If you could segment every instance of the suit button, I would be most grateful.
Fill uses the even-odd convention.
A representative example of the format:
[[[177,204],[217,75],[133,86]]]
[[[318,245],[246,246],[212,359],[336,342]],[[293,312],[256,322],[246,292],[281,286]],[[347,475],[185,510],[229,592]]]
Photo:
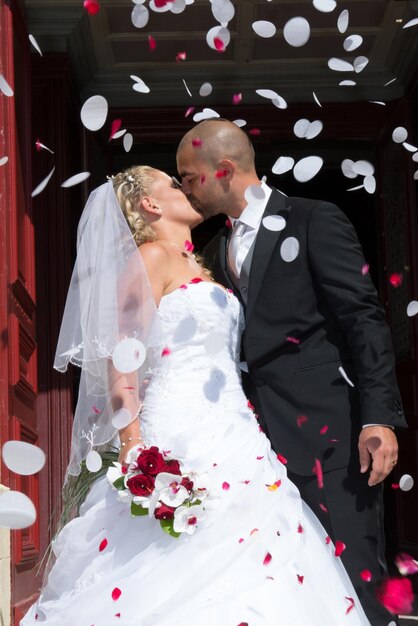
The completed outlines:
[[[263,386],[265,383],[265,379],[261,377],[257,377],[255,380],[256,385],[259,386]]]

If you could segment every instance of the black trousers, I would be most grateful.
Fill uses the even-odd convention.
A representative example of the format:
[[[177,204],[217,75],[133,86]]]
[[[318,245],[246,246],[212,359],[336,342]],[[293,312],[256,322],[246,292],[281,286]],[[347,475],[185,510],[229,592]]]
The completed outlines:
[[[397,618],[388,612],[376,599],[376,586],[387,573],[385,557],[385,539],[383,521],[383,485],[369,487],[367,483],[368,475],[361,475],[357,467],[339,469],[324,473],[324,488],[319,490],[316,478],[297,475],[288,470],[288,476],[297,486],[303,499],[310,507],[319,519],[334,542],[340,540],[347,546],[341,558],[360,600],[364,610],[372,626],[387,626],[391,624],[398,624]],[[359,574],[366,569],[372,572],[372,582],[364,582]],[[327,508],[327,513],[321,509],[320,504]]]

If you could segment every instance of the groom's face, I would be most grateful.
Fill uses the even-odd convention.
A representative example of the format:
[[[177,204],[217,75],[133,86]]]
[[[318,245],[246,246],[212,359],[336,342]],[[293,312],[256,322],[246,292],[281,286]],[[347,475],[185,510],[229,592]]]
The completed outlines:
[[[196,211],[197,211],[206,219],[224,212],[223,205],[225,201],[224,194],[220,181],[216,174],[216,169],[204,159],[199,157],[197,153],[199,148],[186,146],[177,152],[177,169],[182,182],[182,190],[185,194]]]

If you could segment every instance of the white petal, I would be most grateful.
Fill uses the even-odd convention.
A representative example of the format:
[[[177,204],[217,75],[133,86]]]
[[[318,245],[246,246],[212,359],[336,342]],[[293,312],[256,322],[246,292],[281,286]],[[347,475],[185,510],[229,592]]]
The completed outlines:
[[[359,35],[351,35],[347,37],[343,43],[344,50],[348,51],[346,52],[351,52],[355,50],[362,45],[363,41],[363,37]]]
[[[415,146],[406,142],[403,142],[402,144],[404,148],[410,152],[414,152],[415,153],[418,149],[418,147]]]
[[[189,96],[192,97],[192,94],[185,80],[183,79],[182,78],[184,86]]]
[[[202,84],[199,91],[199,95],[202,97],[205,97],[211,94],[213,89],[211,83],[207,82],[206,82]]]
[[[418,24],[418,18],[414,18],[409,21],[403,26],[403,29],[409,28]]]
[[[128,425],[132,420],[132,415],[130,411],[125,408],[121,408],[114,413],[111,421],[112,425],[115,429],[120,430]]]
[[[412,159],[414,162],[418,162],[418,153],[416,152],[415,152],[412,157]]]
[[[335,0],[313,0],[313,4],[315,8],[319,11],[328,13],[333,11],[336,8],[337,4]]]
[[[113,484],[117,479],[121,477],[121,473],[117,467],[112,466],[110,467],[109,467],[106,473],[106,476],[110,484],[113,486]]]
[[[248,364],[246,361],[243,361],[239,363],[239,366],[241,370],[247,373],[249,373]]]
[[[341,375],[348,384],[352,387],[354,387],[354,385],[352,381],[350,380],[343,367],[341,365],[338,369]]]
[[[246,188],[244,195],[247,204],[259,204],[264,202],[266,195],[266,193],[261,185],[251,185]]]
[[[385,82],[384,87],[388,86],[397,80],[397,77],[394,78],[390,80],[386,83]]]
[[[279,175],[284,173],[292,169],[294,165],[295,161],[292,157],[280,156],[276,161],[272,168],[272,173]]]
[[[214,355],[221,351],[225,346],[226,342],[226,338],[224,333],[217,332],[213,332],[208,334],[204,342],[204,348],[208,355]]]
[[[133,25],[137,28],[142,28],[146,26],[149,20],[149,9],[142,5],[136,5],[133,9],[131,15],[131,20]]]
[[[280,252],[282,259],[286,262],[291,262],[295,260],[298,256],[300,247],[299,242],[295,237],[287,237],[282,243],[280,248]]]
[[[271,215],[263,218],[262,221],[263,226],[268,230],[275,232],[278,232],[282,230],[286,227],[286,220],[282,216],[278,215]],[[248,365],[247,370],[248,372]]]
[[[376,190],[376,180],[374,176],[373,175],[369,175],[364,178],[364,187],[366,191],[370,194],[373,194]]]
[[[418,169],[414,174],[414,180],[418,180]]]
[[[308,119],[300,119],[295,123],[294,128],[293,130],[295,135],[299,138],[305,138],[307,132],[310,126],[310,123]]]
[[[90,177],[90,172],[82,172],[75,175],[74,175],[65,181],[61,184],[61,187],[66,188],[68,188],[76,185],[86,180]]]
[[[360,73],[366,67],[369,62],[368,58],[364,56],[360,56],[356,58],[355,58],[353,62],[354,69],[356,73]]]
[[[20,529],[25,528],[33,524],[36,519],[36,510],[34,504],[27,496],[20,492],[16,491],[6,491],[0,495],[0,527],[12,529]]]
[[[349,21],[349,11],[346,9],[341,12],[341,13],[338,19],[337,24],[338,29],[341,34],[345,33],[348,27]]]
[[[226,23],[230,22],[233,18],[235,14],[235,9],[233,3],[229,0],[212,0],[211,7],[212,13],[216,21],[220,23]]]
[[[4,95],[8,97],[13,97],[14,93],[11,87],[2,74],[0,74],[0,90]]]
[[[313,97],[317,105],[322,108],[322,105],[317,96],[315,92],[313,92]]]
[[[272,100],[278,98],[279,98],[279,96],[275,91],[268,89],[258,89],[257,88],[256,93],[262,97]]]
[[[418,314],[418,301],[414,300],[409,303],[407,309],[407,315],[408,317],[412,317]]]
[[[8,156],[3,156],[5,157],[0,158],[0,167],[4,165],[9,161]]]
[[[342,59],[333,57],[328,60],[328,67],[333,70],[336,71],[354,71],[354,68],[352,64]]]
[[[237,119],[232,122],[236,125],[236,126],[241,127],[245,126],[247,123],[245,120],[241,119]]]
[[[209,108],[204,108],[202,112],[196,113],[193,117],[193,121],[198,122],[202,121],[203,120],[216,118],[221,116],[217,113],[217,112]]]
[[[2,452],[3,461],[8,468],[16,474],[25,475],[31,475],[40,471],[45,463],[45,454],[40,448],[32,444],[26,442],[15,440],[10,440],[3,445]]]
[[[141,367],[145,360],[146,354],[146,349],[143,343],[136,339],[132,338],[127,338],[120,341],[115,347],[112,354],[112,359],[114,367],[121,373],[127,373],[135,371]]]
[[[140,93],[150,93],[150,88],[146,85],[144,81],[138,77],[134,76],[130,76],[134,81],[134,83],[132,87],[133,89],[134,90]]]
[[[355,86],[356,84],[356,82],[352,80],[344,80],[339,83],[339,86]]]
[[[170,9],[173,14],[178,14],[182,13],[185,9],[187,5],[186,1],[184,0],[174,0],[173,4],[171,5],[171,9]]]
[[[382,101],[368,101],[371,103],[383,106],[386,106],[386,103]]]
[[[89,130],[96,131],[103,127],[106,121],[108,113],[108,104],[106,99],[103,96],[97,95],[89,98],[84,104],[80,114],[83,125]]]
[[[284,98],[279,95],[277,97],[272,99],[271,101],[273,105],[280,109],[286,109],[288,105]]]
[[[399,143],[401,143],[405,142],[408,137],[408,131],[403,127],[400,126],[395,128],[392,134],[392,138],[394,142]]]
[[[133,143],[133,136],[131,133],[127,133],[124,135],[123,142],[123,146],[125,151],[128,152],[131,150]]]
[[[362,189],[364,189],[364,184],[362,185],[360,185],[347,189],[347,191],[354,191]]]
[[[112,139],[117,139],[125,135],[126,131],[126,129],[122,129],[113,134]]]
[[[319,135],[322,131],[323,127],[323,123],[319,120],[316,120],[312,122],[311,123],[306,134],[306,139],[309,140],[314,138]]]
[[[361,160],[354,162],[352,166],[352,170],[357,174],[364,176],[369,176],[374,174],[375,170],[373,164],[368,161],[364,160]]]
[[[358,175],[357,173],[353,171],[353,167],[354,163],[355,162],[350,159],[346,159],[342,161],[341,166],[342,172],[345,177],[352,179],[356,178]]]
[[[206,40],[209,47],[217,52],[217,48],[214,40],[218,39],[222,41],[225,48],[229,45],[231,37],[229,30],[223,26],[216,26],[211,28],[208,32],[206,36]]]
[[[275,25],[271,21],[260,20],[253,22],[252,27],[255,33],[259,36],[265,38],[269,38],[275,35],[277,30]]]
[[[399,486],[401,490],[405,492],[409,491],[413,488],[414,484],[414,480],[411,475],[406,474],[401,477],[401,478],[399,482]]]
[[[55,170],[55,166],[54,166],[50,173],[46,176],[32,192],[31,196],[34,197],[38,195],[42,192],[49,182]]]
[[[88,454],[86,458],[86,467],[90,472],[94,473],[100,470],[102,466],[102,459],[100,455],[97,451],[93,450],[91,450]]]
[[[42,52],[36,39],[32,34],[29,34],[29,39],[34,48],[35,48],[40,55],[40,56],[44,56],[42,54]]]
[[[309,22],[305,18],[301,17],[294,17],[289,20],[285,25],[283,30],[283,34],[284,38],[289,45],[293,47],[301,47],[307,43],[310,37],[311,30]]]
[[[297,181],[302,183],[307,182],[316,176],[322,167],[323,163],[323,158],[316,156],[310,156],[302,159],[296,164],[293,170],[294,177]]]

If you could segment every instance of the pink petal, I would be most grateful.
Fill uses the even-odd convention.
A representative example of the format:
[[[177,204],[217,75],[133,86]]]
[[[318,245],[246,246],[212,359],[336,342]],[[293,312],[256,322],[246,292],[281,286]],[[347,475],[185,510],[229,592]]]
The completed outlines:
[[[93,411],[97,414],[99,414],[102,412],[94,406],[92,407]]]
[[[116,119],[112,122],[111,126],[111,130],[109,140],[111,140],[115,134],[120,128],[122,123],[122,120],[120,119]]]
[[[418,573],[418,561],[416,560],[410,555],[406,553],[399,553],[395,558],[395,562],[400,574],[405,576],[407,575],[414,574]]]
[[[252,128],[254,129],[250,129],[249,132],[250,135],[257,136],[261,135],[261,133],[260,129],[256,128]]]
[[[106,539],[107,538],[103,539],[99,546],[99,551],[101,552],[106,548],[108,544],[108,540]]]
[[[265,457],[263,456],[257,456],[256,458],[257,460],[261,460]]]
[[[233,95],[233,104],[236,105],[240,103],[242,99],[242,94],[240,93],[238,93]]]
[[[329,428],[328,425],[325,425],[321,428],[320,433],[321,435],[325,435],[328,431]]]
[[[305,415],[301,415],[297,417],[296,422],[297,420],[297,425],[299,428],[305,423],[308,421],[308,417]]]
[[[362,271],[361,269],[362,275],[364,275],[368,274],[369,270],[369,264],[364,264],[362,267]]]
[[[193,147],[198,148],[200,148],[202,145],[202,140],[200,138],[196,138],[192,140],[192,143]]]
[[[271,554],[267,552],[265,558],[264,556],[263,565],[267,566],[265,565],[267,565],[271,562],[272,558]]]
[[[250,484],[251,481],[249,480],[245,480],[240,482],[243,484],[247,484],[246,485]]]
[[[255,411],[255,408],[253,404],[252,404],[249,399],[247,402],[247,407],[253,411]],[[225,224],[229,227],[231,227],[231,222],[228,220],[226,221],[230,223],[229,224],[227,223]]]
[[[225,45],[221,38],[215,37],[213,41],[216,49],[218,52],[222,52],[225,51]]]
[[[326,513],[328,513],[328,509],[321,503],[320,502],[319,506],[323,512],[324,511]]]
[[[313,469],[313,473],[317,475],[318,488],[321,489],[323,488],[323,474],[321,462],[317,459],[315,459],[315,465]]]
[[[400,489],[400,487],[399,483],[393,483],[392,485],[391,483],[391,488],[395,490]]]
[[[304,531],[303,526],[299,523],[297,532],[300,534],[302,534]]]
[[[349,614],[352,609],[353,609],[355,604],[354,599],[350,597],[346,597],[346,601],[347,599],[350,603],[350,604],[346,610],[345,615]]]
[[[121,617],[121,613],[119,612],[120,613],[116,613],[115,616],[116,617],[120,618]]]
[[[243,541],[244,543],[244,539],[242,538],[240,538],[239,541],[240,545]]]
[[[232,224],[229,218],[227,218],[225,222],[225,226],[229,229],[233,228],[232,227]],[[248,401],[247,405],[249,405],[247,406],[253,410],[254,410],[254,408],[250,401]]]
[[[250,533],[250,536],[254,536],[253,535],[258,533],[259,531],[259,529],[258,528],[254,528]]]
[[[162,358],[163,356],[167,356],[171,354],[171,353],[170,349],[166,347],[166,348],[163,349],[161,354]]]
[[[192,106],[190,108],[189,106],[185,113],[184,117],[187,118],[190,114],[194,112],[195,108],[196,107]]]
[[[338,557],[343,553],[346,548],[346,545],[342,542],[338,540],[335,543],[335,556]]]
[[[360,576],[364,582],[370,582],[372,579],[372,574],[370,570],[366,569],[365,569],[360,572]]]
[[[302,575],[298,575],[297,573],[297,578],[299,583],[302,584],[303,584],[304,580],[304,576]]]
[[[237,625],[239,626],[248,626],[250,625],[246,622],[241,622],[241,623]]]
[[[154,51],[156,47],[156,40],[150,34],[148,37],[149,49],[152,51]]]
[[[180,285],[179,289],[186,289],[188,288],[187,285],[183,284],[181,285]]]
[[[225,490],[229,490],[230,488],[230,484],[226,481],[222,483],[222,489]]]
[[[112,591],[112,599],[115,601],[117,601],[120,597],[122,593],[120,589],[116,587]]]
[[[377,597],[380,603],[390,612],[394,614],[408,614],[412,612],[412,605],[414,597],[411,580],[408,578],[388,578],[381,584],[377,590]]]
[[[302,342],[299,341],[301,340],[297,338],[292,336],[288,336],[285,341],[298,345]]]
[[[95,0],[84,0],[83,6],[91,16],[97,14],[100,9],[99,3]]]
[[[222,170],[217,170],[215,176],[219,179],[227,176],[228,174],[228,170],[224,169]]]
[[[328,535],[325,539],[325,542],[328,546],[331,542],[331,539]]]
[[[188,240],[185,240],[184,245],[185,250],[188,252],[193,252],[194,248],[194,247],[193,243]]]
[[[202,280],[202,279],[198,277],[196,277],[192,279],[188,282],[191,284],[197,284],[203,281]]]
[[[288,462],[286,457],[285,457],[279,453],[277,455],[277,459],[284,465],[288,464],[286,463]]]
[[[392,286],[396,288],[402,285],[403,279],[403,275],[399,273],[394,273],[389,277],[389,281]]]
[[[177,62],[186,60],[186,52],[182,51],[184,52],[178,52],[176,56],[176,60]]]

